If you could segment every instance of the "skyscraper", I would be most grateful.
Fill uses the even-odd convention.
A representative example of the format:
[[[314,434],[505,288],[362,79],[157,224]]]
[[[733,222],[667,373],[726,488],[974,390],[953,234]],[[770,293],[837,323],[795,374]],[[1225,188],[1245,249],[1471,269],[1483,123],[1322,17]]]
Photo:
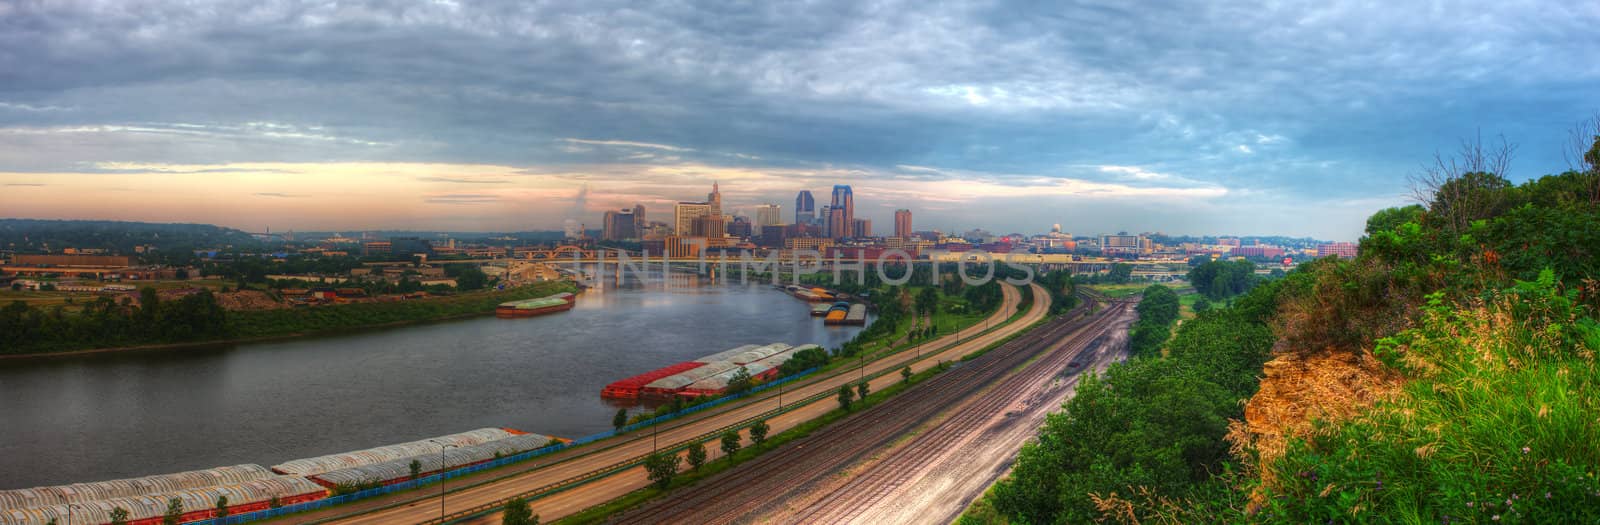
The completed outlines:
[[[906,209],[900,209],[895,211],[894,220],[895,223],[894,236],[904,239],[909,238],[913,235],[912,218],[912,214],[910,210]]]
[[[755,233],[759,234],[769,227],[781,226],[781,207],[776,204],[765,204],[757,206],[756,211]]]
[[[833,238],[844,238],[852,236],[852,229],[854,225],[854,210],[853,195],[851,187],[847,185],[834,185],[832,193],[831,210],[829,229],[829,235]],[[840,218],[838,221],[833,220],[834,217]]]
[[[688,202],[680,202],[675,204],[674,217],[674,233],[679,236],[690,236],[692,231],[695,219],[711,214],[711,207],[708,203]]]
[[[795,202],[795,224],[814,224],[816,220],[815,207],[815,202],[813,196],[809,190],[802,190],[797,195]]]
[[[639,238],[638,220],[636,216],[636,209],[607,210],[604,215],[602,239],[616,241]]]
[[[718,183],[714,182],[712,191],[708,194],[706,204],[710,205],[710,215],[722,216],[722,202],[721,195],[719,190]]]

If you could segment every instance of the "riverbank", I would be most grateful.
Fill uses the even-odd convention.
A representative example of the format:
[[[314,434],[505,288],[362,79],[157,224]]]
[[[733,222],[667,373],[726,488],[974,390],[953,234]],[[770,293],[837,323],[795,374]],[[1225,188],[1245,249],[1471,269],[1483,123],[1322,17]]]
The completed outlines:
[[[176,350],[214,347],[220,345],[281,341],[355,331],[382,329],[491,315],[497,305],[504,302],[545,296],[562,292],[578,292],[577,286],[568,281],[549,281],[503,290],[467,293],[450,296],[382,303],[360,303],[276,310],[235,311],[226,313],[229,337],[203,340],[75,349],[68,349],[0,355],[0,361],[99,354],[119,352]]]

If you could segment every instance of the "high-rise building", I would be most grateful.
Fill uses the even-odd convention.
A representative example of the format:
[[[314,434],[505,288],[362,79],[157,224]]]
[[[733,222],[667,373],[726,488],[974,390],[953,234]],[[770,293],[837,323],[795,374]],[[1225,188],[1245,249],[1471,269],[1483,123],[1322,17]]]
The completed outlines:
[[[725,230],[727,235],[735,238],[746,239],[754,236],[754,224],[750,222],[747,217],[737,216],[727,223]]]
[[[845,209],[842,207],[828,207],[828,238],[833,239],[844,238],[849,236],[849,230],[852,225],[846,220]]]
[[[1102,235],[1100,239],[1100,248],[1103,253],[1137,253],[1141,252],[1145,244],[1145,240],[1143,236],[1137,235]]]
[[[642,212],[642,206],[637,206],[633,209],[611,210],[606,211],[604,215],[602,239],[615,241],[639,238],[641,229],[638,214]]]
[[[713,215],[722,215],[722,201],[720,192],[718,187],[718,183],[714,182],[712,191],[708,194],[706,204],[710,205],[710,213]]]
[[[839,217],[843,220],[837,222],[830,220],[830,235],[834,238],[842,238],[851,236],[851,230],[854,225],[854,210],[853,193],[851,187],[847,185],[835,185],[832,192],[831,209],[831,217]]]
[[[1347,242],[1334,242],[1336,243],[1322,244],[1317,246],[1317,258],[1326,257],[1332,255],[1336,255],[1341,258],[1355,258],[1358,254],[1358,244]]]
[[[854,237],[863,238],[872,236],[871,225],[871,221],[868,219],[855,219],[852,221],[851,236]]]
[[[912,220],[912,214],[910,210],[906,209],[900,209],[895,211],[894,217],[895,223],[894,236],[902,239],[911,237],[913,235]]]
[[[636,236],[642,237],[647,229],[649,224],[646,218],[646,212],[645,207],[641,204],[636,204],[633,209],[633,216],[635,232]]]
[[[765,204],[756,206],[756,212],[755,233],[759,234],[769,227],[781,226],[781,207],[776,204]]]
[[[795,202],[795,224],[814,224],[816,220],[815,207],[815,202],[813,196],[809,190],[802,190],[797,195]]]
[[[709,203],[691,202],[680,202],[675,204],[674,213],[674,233],[679,236],[688,236],[692,235],[695,219],[710,215],[711,207]]]

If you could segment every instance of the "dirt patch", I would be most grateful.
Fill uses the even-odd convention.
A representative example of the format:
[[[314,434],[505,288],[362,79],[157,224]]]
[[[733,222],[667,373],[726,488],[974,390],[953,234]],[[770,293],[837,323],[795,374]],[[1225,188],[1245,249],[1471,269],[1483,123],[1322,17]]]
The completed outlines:
[[[276,300],[265,292],[254,290],[239,291],[217,294],[217,301],[223,308],[230,311],[282,309],[290,307],[286,304]]]

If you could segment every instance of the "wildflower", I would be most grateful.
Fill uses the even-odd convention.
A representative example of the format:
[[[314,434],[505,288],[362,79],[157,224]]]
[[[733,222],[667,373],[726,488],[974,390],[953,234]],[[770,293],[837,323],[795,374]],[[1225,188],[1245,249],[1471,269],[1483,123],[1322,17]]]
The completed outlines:
[[[1492,516],[1492,520],[1495,521],[1499,521],[1500,519],[1500,515],[1498,514],[1496,514]]]
[[[1547,491],[1544,495],[1545,499],[1551,499],[1552,496],[1550,492]]]
[[[1522,452],[1527,455],[1530,451],[1530,447],[1524,446],[1523,448],[1522,446]]]
[[[1470,508],[1475,506],[1474,502],[1469,501],[1469,502],[1466,503],[1466,506]]]
[[[1512,493],[1512,499],[1520,499],[1520,498],[1516,493]]]

